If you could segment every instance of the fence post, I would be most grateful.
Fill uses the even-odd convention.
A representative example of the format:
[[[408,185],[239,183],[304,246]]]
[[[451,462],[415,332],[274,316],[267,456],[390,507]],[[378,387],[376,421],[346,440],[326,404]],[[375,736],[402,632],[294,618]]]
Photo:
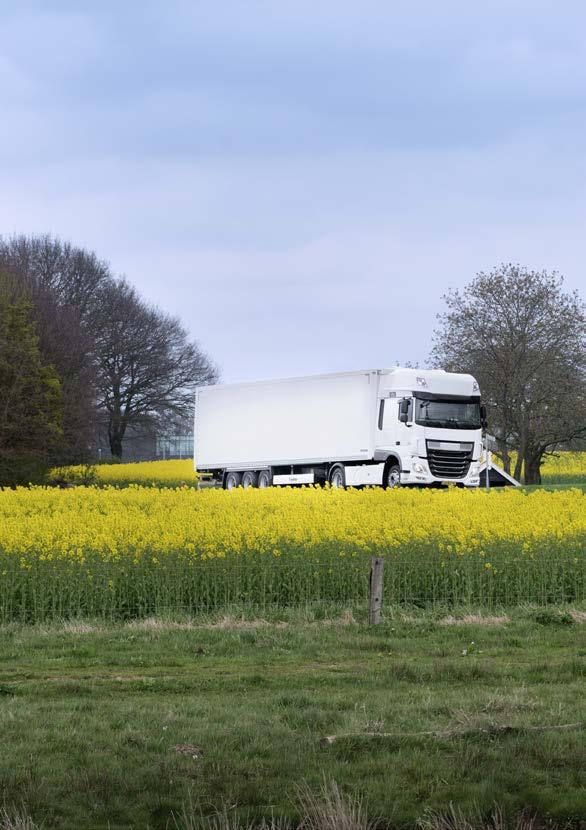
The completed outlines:
[[[383,583],[383,570],[384,560],[380,557],[371,557],[370,582],[369,607],[369,616],[368,620],[369,624],[374,625],[380,623],[380,615],[382,603]]]

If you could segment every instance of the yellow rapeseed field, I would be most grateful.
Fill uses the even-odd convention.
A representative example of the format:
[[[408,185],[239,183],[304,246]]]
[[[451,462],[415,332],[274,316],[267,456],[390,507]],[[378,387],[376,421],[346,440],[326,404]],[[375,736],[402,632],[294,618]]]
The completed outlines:
[[[89,477],[99,485],[125,486],[132,484],[148,487],[158,487],[197,486],[198,477],[194,470],[193,459],[107,464],[99,464],[94,467],[73,466],[52,470],[52,478],[69,480],[75,483],[83,483],[85,477]]]
[[[125,488],[22,489],[0,492],[0,619],[38,619],[53,615],[135,616],[173,608],[193,612],[240,604],[260,606],[325,601],[362,601],[366,595],[370,555],[386,556],[385,602],[510,604],[522,601],[571,601],[585,599],[585,496],[579,488],[553,492],[434,490],[335,490],[315,488],[223,491],[182,488],[154,489],[131,485]]]
[[[194,470],[193,459],[113,464],[100,464],[91,470],[91,475],[98,485],[126,486],[132,483],[148,487],[160,487],[197,486],[198,477]],[[544,484],[571,483],[586,483],[586,452],[561,452],[556,455],[546,457],[542,470]],[[83,479],[87,472],[87,468],[73,466],[54,471],[54,477],[70,478],[75,482]],[[500,463],[496,456],[496,462]]]
[[[586,452],[574,452],[562,451],[553,455],[545,455],[541,470],[543,484],[586,484]],[[514,452],[511,456],[511,472],[514,471],[516,455]],[[496,463],[501,463],[495,453]]]
[[[561,452],[554,456],[546,456],[542,469],[542,475],[544,483],[586,483],[586,452]]]

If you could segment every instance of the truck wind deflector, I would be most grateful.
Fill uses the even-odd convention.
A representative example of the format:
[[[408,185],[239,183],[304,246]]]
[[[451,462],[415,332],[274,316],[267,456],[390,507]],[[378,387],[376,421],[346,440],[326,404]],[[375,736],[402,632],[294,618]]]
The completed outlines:
[[[464,396],[460,395],[444,394],[432,393],[416,390],[412,392],[413,397],[420,400],[429,400],[448,401],[466,403],[480,403],[480,395]]]

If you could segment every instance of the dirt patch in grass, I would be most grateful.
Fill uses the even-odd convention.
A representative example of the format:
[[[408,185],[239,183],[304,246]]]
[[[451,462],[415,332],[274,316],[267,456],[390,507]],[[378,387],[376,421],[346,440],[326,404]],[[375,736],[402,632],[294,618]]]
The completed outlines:
[[[273,623],[261,618],[251,620],[240,617],[235,617],[231,615],[225,615],[220,619],[213,623],[206,624],[200,627],[207,629],[230,629],[234,628],[241,629],[257,629],[273,627],[276,628],[286,628],[289,624],[284,621],[280,621]]]
[[[93,634],[102,630],[99,626],[81,622],[66,622],[63,626],[63,630],[65,633],[78,634]]]
[[[582,624],[586,624],[586,611],[577,611],[573,610],[575,611],[570,611],[570,614],[576,623]]]
[[[196,627],[192,622],[188,621],[181,622],[151,617],[140,620],[134,620],[127,623],[126,628],[144,631],[189,630]]]
[[[291,623],[283,620],[269,621],[262,618],[252,619],[247,619],[243,617],[237,617],[229,614],[214,622],[199,627],[210,629],[256,629],[271,628],[282,629],[290,627]],[[338,626],[351,625],[358,624],[350,610],[346,610],[341,613],[339,617],[309,621],[300,623],[300,627]]]
[[[283,620],[271,621],[261,618],[248,619],[242,616],[237,616],[230,614],[226,614],[212,622],[205,623],[192,621],[176,621],[152,617],[128,622],[124,627],[136,630],[154,632],[160,632],[172,630],[187,630],[202,629],[206,630],[251,629],[284,629],[290,627],[291,623]],[[338,617],[308,622],[300,624],[310,627],[317,626],[338,626],[353,625],[358,624],[351,611],[345,611]],[[90,627],[79,626],[79,629],[84,631],[97,630]],[[67,630],[74,631],[73,626]]]
[[[497,616],[469,614],[462,617],[447,616],[439,621],[439,625],[468,625],[497,626],[506,624],[511,619],[506,615]]]

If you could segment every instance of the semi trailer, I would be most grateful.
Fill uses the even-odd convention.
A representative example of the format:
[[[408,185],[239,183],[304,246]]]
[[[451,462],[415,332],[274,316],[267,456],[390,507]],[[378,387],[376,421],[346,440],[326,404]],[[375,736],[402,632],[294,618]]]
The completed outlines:
[[[329,483],[334,487],[376,485],[390,488],[402,485],[439,486],[447,483],[476,488],[479,484],[479,465],[485,416],[478,384],[472,375],[433,370],[396,367],[267,381],[204,386],[196,390],[194,450],[194,467],[227,489]]]

